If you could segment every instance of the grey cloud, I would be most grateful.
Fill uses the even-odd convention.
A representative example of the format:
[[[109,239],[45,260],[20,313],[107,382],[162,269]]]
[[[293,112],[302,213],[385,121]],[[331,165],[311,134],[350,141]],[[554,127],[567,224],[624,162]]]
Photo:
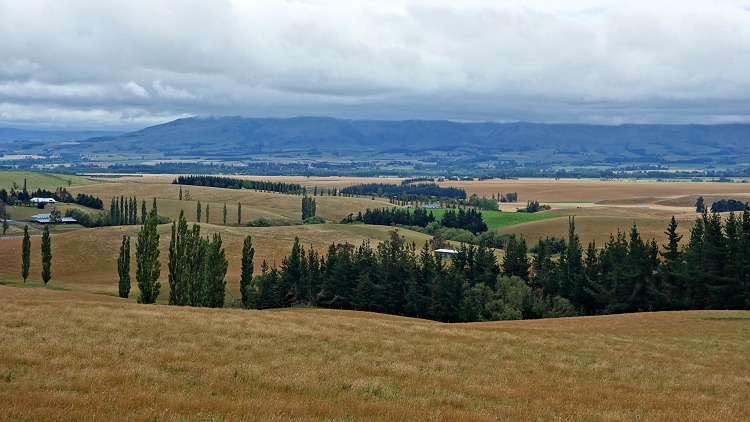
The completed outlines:
[[[363,1],[329,0],[302,2],[162,0],[143,2],[76,0],[0,0],[0,126],[62,124],[134,128],[187,115],[223,114],[257,116],[329,115],[342,118],[425,119],[615,123],[664,123],[750,121],[750,13],[747,2],[730,0],[642,1],[613,0],[517,1],[468,0],[419,2],[414,0]]]

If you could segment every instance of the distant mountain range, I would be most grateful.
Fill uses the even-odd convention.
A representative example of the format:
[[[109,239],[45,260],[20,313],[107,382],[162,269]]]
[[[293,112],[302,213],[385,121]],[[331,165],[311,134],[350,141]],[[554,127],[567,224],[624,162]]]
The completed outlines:
[[[11,128],[0,128],[0,143],[33,141],[31,142],[61,142],[72,141],[103,136],[116,136],[122,134],[122,131],[97,131],[91,130],[77,131],[55,130],[27,130]]]
[[[595,161],[615,157],[625,160],[651,162],[658,160],[676,161],[710,157],[716,162],[720,159],[743,160],[750,156],[750,124],[702,125],[626,125],[616,126],[568,124],[507,123],[468,123],[413,120],[399,121],[349,120],[321,117],[303,117],[284,119],[232,117],[182,119],[124,134],[85,132],[37,132],[0,129],[0,153],[39,153],[114,154],[155,157],[178,157],[182,156],[232,158],[262,154],[271,155],[292,152],[334,151],[345,156],[419,154],[423,156],[469,155],[523,157],[534,160],[559,159],[566,161],[583,159]]]

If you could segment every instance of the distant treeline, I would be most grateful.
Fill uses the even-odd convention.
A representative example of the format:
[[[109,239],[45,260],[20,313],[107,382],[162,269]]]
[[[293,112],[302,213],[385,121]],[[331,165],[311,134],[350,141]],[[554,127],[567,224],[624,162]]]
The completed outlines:
[[[264,262],[262,274],[255,277],[243,290],[246,306],[259,309],[303,305],[370,311],[433,319],[448,322],[551,317],[649,311],[699,309],[750,309],[750,211],[745,210],[740,217],[732,213],[723,221],[719,215],[703,213],[696,221],[688,242],[681,248],[676,220],[672,219],[666,231],[668,242],[660,248],[654,240],[644,242],[634,224],[628,234],[617,231],[601,249],[591,242],[584,250],[575,231],[575,221],[571,217],[567,242],[540,238],[531,260],[525,239],[510,236],[502,262],[498,264],[493,250],[483,246],[461,246],[456,256],[449,262],[433,255],[436,242],[426,245],[419,252],[394,230],[389,240],[373,248],[366,242],[358,247],[348,244],[332,244],[324,257],[312,249],[305,251],[296,239],[290,255],[284,259],[280,268],[271,268]]]
[[[746,202],[742,202],[738,200],[730,199],[722,199],[713,203],[710,209],[711,213],[715,213],[735,211],[743,211],[749,207],[749,204]]]
[[[74,197],[63,187],[58,187],[55,191],[51,191],[41,188],[34,191],[19,190],[11,189],[10,193],[4,189],[0,189],[0,201],[10,204],[14,204],[18,202],[22,203],[26,203],[32,198],[49,198],[54,199],[59,202],[70,203],[76,203],[90,208],[99,209],[103,208],[103,201],[97,197],[80,193]]]
[[[79,224],[87,228],[96,227],[143,224],[146,217],[146,202],[144,199],[140,205],[140,218],[138,215],[139,204],[136,197],[128,198],[121,196],[119,197],[113,197],[111,201],[109,212],[90,213],[74,208],[70,208],[66,210],[65,216],[74,218]],[[163,217],[160,221],[165,221]]]
[[[377,196],[381,197],[388,196],[398,197],[411,195],[425,198],[432,197],[439,198],[466,199],[467,195],[465,190],[461,188],[449,187],[441,187],[434,183],[412,183],[399,185],[384,183],[370,183],[350,186],[341,189],[341,193],[345,195],[370,196]]]
[[[383,208],[381,209],[367,209],[364,214],[360,211],[355,218],[345,218],[342,223],[353,222],[361,222],[366,224],[387,226],[396,225],[425,227],[430,223],[435,221],[432,211],[428,213],[424,208],[417,208],[412,210],[404,208]]]
[[[421,182],[434,182],[434,178],[430,177],[414,177],[416,178],[411,178],[403,180],[401,183],[402,186],[405,185]]]
[[[402,208],[384,208],[382,209],[367,209],[363,215],[360,211],[354,218],[349,217],[342,220],[342,223],[361,222],[366,224],[390,226],[395,225],[417,227],[424,228],[437,221],[432,213],[423,208],[408,209]],[[472,209],[469,210],[460,209],[456,210],[447,210],[439,222],[439,227],[468,230],[474,234],[487,231],[488,227],[483,220],[482,213]]]
[[[247,180],[220,176],[200,175],[182,175],[173,180],[173,184],[216,187],[235,189],[251,189],[259,191],[298,195],[304,194],[306,190],[302,185],[293,183]]]

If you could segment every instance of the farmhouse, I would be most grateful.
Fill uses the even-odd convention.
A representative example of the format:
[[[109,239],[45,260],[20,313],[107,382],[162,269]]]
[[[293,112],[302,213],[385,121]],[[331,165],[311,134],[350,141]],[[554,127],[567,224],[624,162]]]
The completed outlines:
[[[439,257],[451,259],[456,256],[459,252],[455,250],[449,249],[436,249],[434,252],[436,256],[441,256]]]
[[[51,223],[52,219],[51,214],[38,214],[32,215],[29,219],[29,221],[34,222],[41,224],[47,224]],[[56,223],[65,224],[73,224],[78,221],[70,217],[59,217],[56,221]]]

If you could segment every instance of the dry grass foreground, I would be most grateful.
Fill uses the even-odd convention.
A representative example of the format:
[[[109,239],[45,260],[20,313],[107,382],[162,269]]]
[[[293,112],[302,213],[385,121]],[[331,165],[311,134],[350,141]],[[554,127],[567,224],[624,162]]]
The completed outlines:
[[[750,313],[721,311],[651,313],[547,320],[450,325],[376,314],[309,309],[262,311],[184,308],[138,304],[113,298],[78,293],[0,286],[0,405],[5,420],[304,420],[308,419],[359,420],[750,420],[750,359]]]

